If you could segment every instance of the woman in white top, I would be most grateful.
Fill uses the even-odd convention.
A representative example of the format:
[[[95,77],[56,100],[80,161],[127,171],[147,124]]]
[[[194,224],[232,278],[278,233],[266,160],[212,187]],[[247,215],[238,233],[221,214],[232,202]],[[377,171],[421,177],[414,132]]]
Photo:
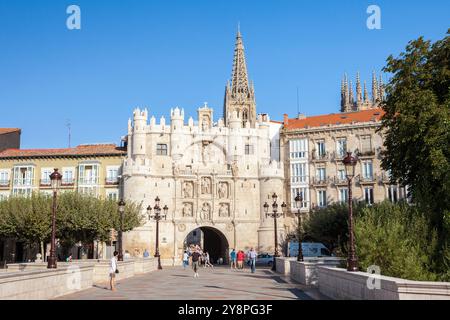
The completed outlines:
[[[116,291],[115,284],[115,275],[117,272],[117,260],[118,252],[116,251],[114,251],[113,256],[110,261],[109,276],[110,274],[110,287],[112,291]]]

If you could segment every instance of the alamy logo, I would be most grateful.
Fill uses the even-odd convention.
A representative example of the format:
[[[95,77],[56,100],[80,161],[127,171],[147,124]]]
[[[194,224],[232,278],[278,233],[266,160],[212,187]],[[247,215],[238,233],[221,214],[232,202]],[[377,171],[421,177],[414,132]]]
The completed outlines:
[[[66,13],[71,15],[67,18],[66,23],[66,25],[69,30],[75,30],[73,29],[80,30],[81,28],[81,10],[79,6],[75,5],[71,5],[67,7]]]
[[[370,5],[367,9],[367,14],[371,14],[370,15],[367,19],[367,20],[366,24],[368,29],[372,30],[377,29],[381,29],[381,10],[379,6],[375,5]]]
[[[380,267],[375,265],[372,265],[367,268],[367,273],[371,274],[370,275],[367,280],[367,288],[371,290],[376,289],[381,289],[381,281],[380,277],[381,275],[381,271]]]

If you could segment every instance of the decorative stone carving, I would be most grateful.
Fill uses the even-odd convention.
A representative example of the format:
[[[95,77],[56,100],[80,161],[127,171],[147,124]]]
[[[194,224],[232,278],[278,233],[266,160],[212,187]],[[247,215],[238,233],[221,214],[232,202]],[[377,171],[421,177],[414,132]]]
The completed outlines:
[[[218,195],[220,199],[227,198],[228,198],[228,183],[224,182],[220,182],[222,183],[219,183],[218,191]]]
[[[220,205],[219,212],[219,217],[228,217],[230,216],[229,209],[229,204],[225,203],[223,203]]]
[[[211,179],[208,177],[202,177],[201,182],[201,193],[204,194],[211,194]]]
[[[211,219],[211,207],[209,203],[205,202],[205,204],[204,202],[201,209],[200,216],[201,220],[206,221],[210,221]]]
[[[186,229],[186,225],[184,224],[179,224],[178,226],[178,230],[181,232],[185,231]]]
[[[228,223],[226,226],[226,230],[230,232],[234,229],[234,227],[232,223]]]
[[[193,204],[191,203],[184,203],[182,211],[183,215],[183,217],[193,217]]]
[[[180,169],[179,165],[174,162],[172,165],[173,173],[174,176],[178,176],[180,173]]]
[[[193,183],[190,181],[185,181],[183,184],[183,197],[186,198],[193,198],[193,192],[194,188],[193,187]]]
[[[232,173],[233,177],[237,177],[238,175],[238,168],[237,163],[235,160],[231,166]]]
[[[203,141],[202,148],[202,161],[205,165],[209,162],[211,161],[211,149],[210,145],[208,141]]]

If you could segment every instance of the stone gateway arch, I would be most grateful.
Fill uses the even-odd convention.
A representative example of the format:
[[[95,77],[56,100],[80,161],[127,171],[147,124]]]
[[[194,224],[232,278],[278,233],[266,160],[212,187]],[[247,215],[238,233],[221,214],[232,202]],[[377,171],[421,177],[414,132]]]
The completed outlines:
[[[273,192],[278,194],[280,203],[285,200],[283,189],[284,168],[276,155],[272,154],[271,143],[280,125],[270,120],[267,114],[256,114],[253,86],[249,85],[241,35],[237,33],[232,82],[227,85],[224,106],[224,117],[214,122],[213,109],[206,104],[198,109],[197,120],[195,124],[192,117],[185,119],[184,110],[177,107],[170,111],[170,123],[163,117],[157,122],[155,117],[149,115],[147,110],[135,109],[128,122],[127,153],[122,170],[124,200],[142,203],[142,207],[153,206],[157,195],[161,200],[161,204],[169,207],[167,219],[160,222],[160,253],[164,264],[180,264],[186,238],[191,231],[200,229],[205,238],[205,245],[216,243],[216,247],[210,247],[210,251],[214,251],[214,257],[226,254],[224,247],[244,250],[253,247],[260,251],[273,252],[274,225],[272,219],[266,218],[262,205],[271,199]],[[155,221],[146,221],[144,225],[124,234],[124,249],[136,256],[146,249],[154,254],[155,232]],[[280,218],[278,231],[281,238],[284,232],[284,223]]]

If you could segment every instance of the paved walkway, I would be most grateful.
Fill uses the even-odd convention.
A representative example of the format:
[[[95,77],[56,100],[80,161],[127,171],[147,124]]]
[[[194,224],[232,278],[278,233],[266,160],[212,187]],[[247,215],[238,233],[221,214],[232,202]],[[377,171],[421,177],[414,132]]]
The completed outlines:
[[[117,291],[113,292],[107,289],[106,284],[102,286],[96,286],[90,289],[61,297],[58,299],[99,300],[121,299],[142,300],[151,300],[155,299],[168,300],[175,300],[179,299],[186,300],[225,300],[229,299],[242,300],[272,300],[276,299],[291,300],[307,300],[324,298],[316,290],[304,287],[296,283],[291,282],[289,278],[274,273],[269,269],[259,269],[253,274],[247,269],[240,271],[234,270],[224,267],[217,267],[212,270],[208,268],[201,268],[199,272],[199,278],[193,278],[193,272],[189,267],[185,270],[181,267],[165,267],[164,269],[122,280],[117,283]]]

